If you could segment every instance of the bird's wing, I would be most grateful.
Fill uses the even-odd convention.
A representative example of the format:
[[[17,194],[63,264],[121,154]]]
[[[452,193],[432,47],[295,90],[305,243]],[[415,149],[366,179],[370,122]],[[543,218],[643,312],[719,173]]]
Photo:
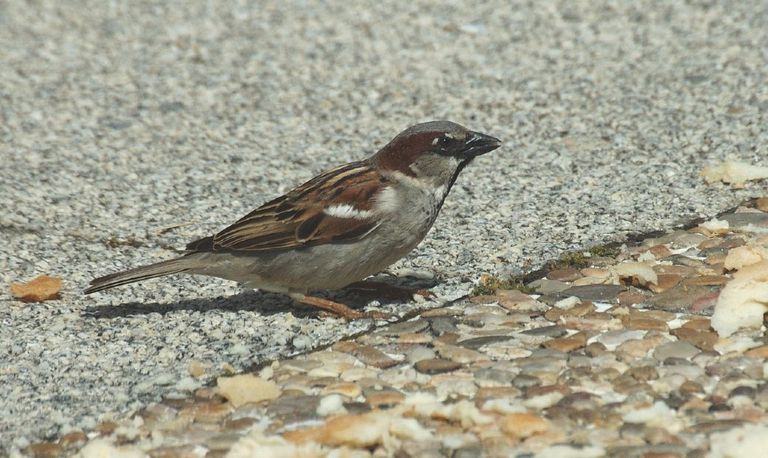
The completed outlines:
[[[187,251],[242,251],[249,252],[290,249],[329,243],[342,243],[355,240],[376,229],[379,223],[373,216],[373,209],[376,194],[386,186],[386,179],[364,162],[350,164],[328,171],[292,190],[286,194],[263,205],[215,235],[192,242],[187,247]]]

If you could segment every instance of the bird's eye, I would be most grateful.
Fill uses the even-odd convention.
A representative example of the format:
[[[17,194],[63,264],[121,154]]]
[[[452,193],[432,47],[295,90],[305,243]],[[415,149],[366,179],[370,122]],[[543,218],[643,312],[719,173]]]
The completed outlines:
[[[445,148],[455,143],[455,140],[451,137],[445,135],[437,138],[437,145],[440,147]]]
[[[432,142],[433,147],[435,152],[444,155],[450,155],[455,148],[457,143],[455,139],[447,135],[442,135],[435,138]]]

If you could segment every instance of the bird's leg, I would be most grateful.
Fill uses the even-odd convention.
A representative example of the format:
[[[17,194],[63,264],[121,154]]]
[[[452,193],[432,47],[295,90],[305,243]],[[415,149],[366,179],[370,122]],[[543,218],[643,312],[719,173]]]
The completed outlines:
[[[363,312],[352,309],[346,305],[341,303],[322,298],[296,293],[289,296],[298,302],[318,308],[322,310],[330,312],[340,316],[348,320],[353,320],[367,318],[387,320],[392,316],[381,312]]]
[[[426,298],[433,297],[432,293],[426,289],[397,286],[382,282],[370,281],[361,281],[350,284],[345,288],[352,292],[363,295],[375,297],[383,297],[389,299],[405,301],[413,300],[413,295],[420,295]]]

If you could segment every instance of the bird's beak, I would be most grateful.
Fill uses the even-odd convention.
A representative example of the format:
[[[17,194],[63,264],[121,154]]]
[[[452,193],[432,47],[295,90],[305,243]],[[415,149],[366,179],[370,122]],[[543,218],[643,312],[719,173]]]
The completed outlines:
[[[466,142],[462,153],[468,157],[471,158],[490,152],[500,147],[502,143],[500,139],[478,132],[469,132],[469,136]]]

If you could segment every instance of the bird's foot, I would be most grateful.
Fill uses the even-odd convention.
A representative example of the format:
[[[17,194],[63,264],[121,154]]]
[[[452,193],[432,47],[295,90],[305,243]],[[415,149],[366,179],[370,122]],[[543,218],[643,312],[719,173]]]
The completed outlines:
[[[317,308],[334,314],[348,320],[354,320],[370,318],[376,320],[390,320],[394,315],[376,311],[366,312],[355,310],[344,304],[326,299],[312,296],[308,296],[300,294],[290,296],[295,300],[301,303],[312,306]]]
[[[356,294],[373,297],[379,297],[392,300],[407,301],[413,300],[414,295],[419,295],[425,298],[435,297],[429,290],[421,288],[417,288],[397,286],[382,282],[370,281],[360,281],[348,285],[346,289]]]

